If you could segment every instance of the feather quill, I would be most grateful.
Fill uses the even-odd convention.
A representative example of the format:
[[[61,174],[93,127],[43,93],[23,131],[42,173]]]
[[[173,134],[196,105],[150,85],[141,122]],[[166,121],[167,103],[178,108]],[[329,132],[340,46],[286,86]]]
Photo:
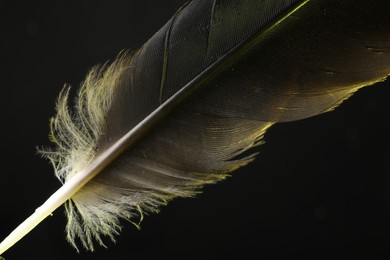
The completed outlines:
[[[251,150],[261,144],[264,133],[275,123],[299,120],[332,110],[360,88],[385,80],[390,73],[390,3],[386,0],[365,1],[356,5],[355,1],[317,0],[192,0],[177,11],[170,21],[135,53],[122,52],[111,65],[97,66],[90,71],[79,90],[73,112],[68,107],[69,86],[62,91],[57,102],[57,114],[51,121],[51,139],[57,147],[40,152],[52,162],[56,175],[64,185],[0,244],[0,255],[65,202],[68,219],[67,239],[77,249],[77,239],[88,250],[94,250],[94,242],[104,246],[103,238],[108,237],[113,241],[120,230],[120,219],[126,219],[138,226],[144,214],[158,211],[159,207],[175,197],[188,197],[196,194],[202,186],[224,179],[229,173],[253,160],[256,153]]]

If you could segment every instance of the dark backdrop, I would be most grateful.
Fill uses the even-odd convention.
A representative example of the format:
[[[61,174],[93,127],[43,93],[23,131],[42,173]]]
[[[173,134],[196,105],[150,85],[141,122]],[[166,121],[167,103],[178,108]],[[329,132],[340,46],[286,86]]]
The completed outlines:
[[[77,252],[65,241],[64,227],[66,222],[62,207],[3,255],[8,259],[160,259],[221,258],[228,255],[247,256],[252,254],[252,259],[289,259],[293,257],[312,259],[343,259],[360,256],[366,259],[386,259],[390,256],[390,231],[389,130],[388,126],[390,82],[386,82],[360,91],[334,112],[297,122],[274,126],[265,136],[266,144],[259,148],[260,154],[255,162],[236,172],[226,181],[205,188],[203,193],[194,199],[177,199],[162,209],[161,214],[146,216],[140,232],[126,222],[116,244],[107,243],[108,248],[98,248],[95,253]],[[91,66],[114,58],[124,48],[136,49],[167,21],[184,0],[102,1],[85,0],[75,1],[24,1],[8,3],[0,0],[0,103],[1,135],[0,210],[0,238],[5,237],[11,230],[28,216],[53,192],[60,187],[48,162],[36,155],[36,145],[48,146],[48,118],[54,114],[55,100],[65,81],[76,87]]]

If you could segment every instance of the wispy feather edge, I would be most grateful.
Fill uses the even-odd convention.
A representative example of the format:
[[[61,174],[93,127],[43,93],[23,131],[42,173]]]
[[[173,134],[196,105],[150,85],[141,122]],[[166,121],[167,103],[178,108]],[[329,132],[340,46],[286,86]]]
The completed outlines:
[[[43,156],[49,159],[55,170],[56,177],[63,183],[83,169],[97,156],[99,138],[105,133],[106,117],[112,103],[112,98],[118,84],[125,71],[132,66],[132,54],[124,50],[111,64],[99,65],[92,68],[81,85],[76,97],[74,109],[69,109],[70,86],[66,85],[59,96],[56,107],[57,115],[50,120],[50,138],[56,148],[44,148],[39,151]],[[112,199],[102,196],[96,200],[97,193],[92,195],[96,198],[90,199],[93,185],[81,188],[65,205],[68,222],[66,228],[67,239],[73,247],[79,250],[76,241],[79,240],[85,249],[94,251],[94,240],[104,247],[103,237],[108,237],[114,242],[121,229],[120,219],[130,220],[138,229],[145,213],[158,212],[160,206],[165,205],[172,199],[176,197],[191,197],[198,193],[202,186],[225,179],[229,173],[253,160],[256,154],[252,154],[246,157],[226,162],[226,168],[220,170],[215,174],[191,173],[192,179],[184,186],[163,191],[159,190],[155,192],[151,189],[148,193],[126,192],[118,199]],[[269,122],[255,134],[253,145],[246,148],[246,150],[261,144],[261,140],[265,131],[273,124]]]
[[[50,160],[54,168],[56,177],[63,183],[83,169],[96,157],[99,138],[104,131],[106,122],[105,117],[111,105],[117,82],[125,69],[131,64],[132,54],[123,51],[111,64],[98,65],[92,68],[83,81],[78,91],[73,112],[68,105],[71,86],[66,85],[61,92],[56,103],[56,114],[50,121],[50,138],[56,149],[48,148],[39,149],[39,153]],[[126,211],[118,210],[118,205],[123,204],[116,201],[116,207],[109,207],[103,208],[92,205],[88,210],[81,207],[75,208],[76,198],[74,202],[70,200],[65,204],[68,221],[66,229],[67,233],[67,240],[77,249],[75,238],[79,237],[84,247],[93,250],[92,237],[98,241],[100,245],[104,245],[98,232],[108,236],[113,240],[113,235],[119,233],[118,216],[129,219],[132,217]],[[132,205],[128,209],[142,214],[139,207]],[[89,230],[96,229],[100,231],[93,234]],[[96,211],[92,216],[89,211]]]

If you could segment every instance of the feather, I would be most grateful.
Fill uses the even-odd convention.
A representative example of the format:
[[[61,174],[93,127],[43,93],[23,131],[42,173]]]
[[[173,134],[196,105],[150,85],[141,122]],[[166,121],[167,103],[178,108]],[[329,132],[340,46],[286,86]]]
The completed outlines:
[[[178,10],[171,20],[136,52],[122,52],[113,63],[93,68],[82,84],[72,111],[68,108],[69,86],[63,89],[57,103],[57,114],[51,121],[51,139],[57,147],[40,151],[52,162],[56,175],[64,185],[0,244],[0,255],[65,202],[68,221],[66,228],[68,241],[77,249],[77,239],[88,250],[94,250],[94,242],[104,246],[104,236],[114,240],[120,229],[120,219],[126,219],[138,226],[145,213],[155,212],[174,197],[189,197],[197,194],[202,186],[222,180],[231,172],[253,160],[256,154],[255,147],[261,144],[263,135],[275,123],[299,120],[333,110],[360,88],[385,80],[390,73],[390,3],[385,0],[366,1],[357,5],[355,1],[317,0],[192,0]]]

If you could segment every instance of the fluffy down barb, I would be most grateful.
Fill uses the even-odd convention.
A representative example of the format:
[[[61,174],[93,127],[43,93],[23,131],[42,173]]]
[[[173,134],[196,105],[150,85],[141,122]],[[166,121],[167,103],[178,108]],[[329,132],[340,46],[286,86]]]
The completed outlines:
[[[219,163],[214,166],[205,160],[202,164],[207,165],[211,168],[207,171],[199,169],[186,170],[175,168],[164,162],[159,162],[152,159],[139,157],[138,152],[130,152],[123,158],[119,158],[114,170],[100,174],[74,194],[65,204],[68,221],[66,228],[67,239],[78,251],[77,240],[88,250],[94,251],[94,241],[104,247],[104,236],[114,242],[121,229],[120,220],[124,219],[130,221],[138,228],[145,213],[158,212],[159,207],[176,197],[190,197],[198,193],[200,188],[206,184],[214,183],[225,178],[229,172],[252,161],[255,154],[234,159],[233,158],[253,147],[261,144],[261,139],[266,130],[272,123],[261,123],[251,120],[243,121],[240,127],[226,130],[220,126],[226,124],[223,118],[215,120],[216,127],[200,126],[200,132],[205,131],[215,136],[203,144],[207,147],[220,146],[219,142],[227,142],[223,153],[214,151],[216,158],[220,158]],[[64,184],[85,167],[100,153],[99,148],[100,140],[107,132],[107,119],[113,100],[114,93],[123,82],[123,78],[128,77],[132,66],[132,58],[124,53],[110,65],[96,67],[91,70],[82,84],[77,96],[74,111],[70,111],[68,107],[69,87],[65,87],[60,96],[57,103],[57,115],[51,119],[51,139],[56,146],[54,150],[49,149],[41,151],[44,156],[49,158],[55,169],[56,175]],[[250,132],[250,136],[218,140],[227,131]],[[149,138],[155,142],[154,138],[161,139],[159,135]]]
[[[131,57],[128,53],[123,53],[110,65],[96,66],[91,69],[82,83],[75,101],[75,108],[73,112],[68,108],[70,86],[66,85],[60,94],[56,106],[57,115],[50,120],[50,139],[56,147],[55,150],[49,148],[38,151],[51,161],[54,167],[57,178],[64,183],[76,173],[82,169],[96,156],[99,139],[104,132],[106,124],[106,120],[105,116],[110,108],[117,81],[120,80],[122,74],[131,64]]]
[[[98,152],[98,143],[101,136],[105,132],[106,120],[106,115],[111,106],[113,94],[124,71],[131,66],[132,55],[123,52],[112,64],[93,67],[83,81],[76,97],[74,110],[72,111],[68,108],[70,87],[66,85],[60,94],[56,105],[57,115],[50,120],[50,138],[56,149],[46,148],[39,151],[42,155],[50,160],[55,170],[56,177],[63,183],[89,164],[94,159]],[[93,238],[103,245],[99,232],[114,240],[113,236],[119,232],[119,218],[130,219],[129,209],[135,213],[134,215],[142,216],[142,212],[138,205],[129,205],[122,200],[96,205],[91,205],[87,209],[77,202],[77,197],[83,196],[81,191],[65,204],[68,221],[66,229],[68,241],[77,249],[75,241],[77,236],[85,248],[93,250]],[[123,210],[125,204],[127,210]]]

